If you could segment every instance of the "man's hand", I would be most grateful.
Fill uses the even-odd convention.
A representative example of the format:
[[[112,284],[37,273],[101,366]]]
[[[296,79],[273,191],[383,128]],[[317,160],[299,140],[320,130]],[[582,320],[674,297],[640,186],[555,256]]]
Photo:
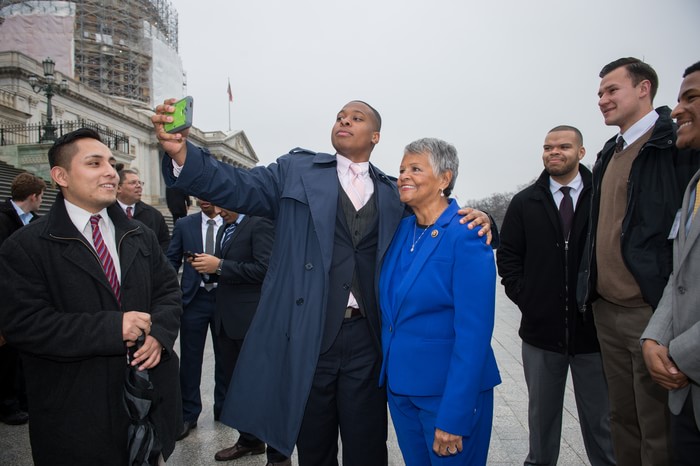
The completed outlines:
[[[165,131],[164,124],[169,123],[173,121],[172,113],[176,110],[172,104],[178,100],[172,98],[164,101],[164,103],[156,107],[155,113],[151,118],[156,134],[156,136],[163,150],[180,166],[184,165],[186,157],[186,138],[189,132],[189,128],[179,133],[170,134]]]
[[[161,359],[162,345],[152,336],[148,335],[145,339],[144,344],[134,353],[134,357],[131,362],[131,366],[138,366],[138,370],[145,370],[150,369],[158,365]]]
[[[151,315],[147,313],[138,311],[128,311],[123,314],[123,339],[126,343],[128,347],[134,346],[138,337],[142,334],[148,335],[150,333],[151,325]]]
[[[479,210],[467,207],[459,210],[458,214],[464,216],[460,219],[460,223],[464,224],[470,222],[467,226],[470,230],[480,225],[481,227],[478,232],[478,236],[482,236],[487,235],[487,239],[486,243],[490,245],[492,240],[491,223],[489,216],[485,213]]]
[[[433,448],[434,452],[439,456],[450,456],[462,451],[463,447],[462,442],[462,436],[451,434],[444,431],[436,427],[435,432]]]
[[[209,254],[199,253],[201,254],[196,254],[194,259],[190,263],[195,270],[200,273],[214,274],[219,265],[220,258]]]
[[[687,376],[681,372],[675,364],[670,358],[668,348],[650,339],[646,339],[642,345],[642,350],[645,363],[653,380],[667,390],[677,389],[686,386],[689,382]]]

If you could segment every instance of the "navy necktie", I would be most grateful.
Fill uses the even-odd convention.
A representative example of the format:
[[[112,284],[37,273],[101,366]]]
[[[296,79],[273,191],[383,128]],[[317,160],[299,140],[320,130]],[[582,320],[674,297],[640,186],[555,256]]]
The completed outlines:
[[[571,187],[563,186],[559,188],[563,195],[563,197],[560,203],[559,208],[560,215],[564,237],[567,241],[568,240],[573,220],[574,215],[573,200],[570,194]]]

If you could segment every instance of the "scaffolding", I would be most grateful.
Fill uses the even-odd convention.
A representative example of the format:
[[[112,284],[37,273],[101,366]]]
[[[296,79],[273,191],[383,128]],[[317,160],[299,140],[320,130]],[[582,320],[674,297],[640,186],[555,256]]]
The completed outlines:
[[[71,2],[75,7],[73,39],[74,45],[74,77],[95,90],[108,95],[131,99],[148,104],[152,103],[153,48],[152,41],[157,39],[176,53],[178,49],[178,15],[168,0],[78,0]],[[43,7],[48,15],[58,5],[68,3],[56,1],[34,1],[0,0],[0,26],[9,13],[34,14]],[[38,35],[42,31],[32,31]]]

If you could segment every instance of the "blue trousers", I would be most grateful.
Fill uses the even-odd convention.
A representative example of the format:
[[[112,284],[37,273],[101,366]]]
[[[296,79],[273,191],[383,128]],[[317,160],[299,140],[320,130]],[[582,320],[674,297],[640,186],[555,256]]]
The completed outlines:
[[[415,397],[398,395],[388,390],[388,402],[392,419],[400,447],[406,466],[451,466],[462,465],[477,466],[486,465],[492,427],[493,409],[493,388],[480,393],[477,408],[479,414],[470,436],[462,438],[463,446],[463,451],[451,456],[438,456],[433,450],[433,445],[436,425],[436,418],[442,397]]]

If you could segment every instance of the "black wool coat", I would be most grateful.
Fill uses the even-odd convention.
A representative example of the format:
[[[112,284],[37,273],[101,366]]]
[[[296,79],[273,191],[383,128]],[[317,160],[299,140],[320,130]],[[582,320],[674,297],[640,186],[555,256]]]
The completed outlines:
[[[151,413],[166,459],[173,450],[176,436],[182,426],[177,355],[173,351],[181,313],[180,292],[176,276],[160,249],[155,235],[138,222],[129,221],[117,203],[108,208],[108,214],[114,223],[121,268],[121,307],[117,301],[95,252],[71,221],[66,210],[63,197],[59,195],[49,214],[23,228],[22,233],[13,236],[0,247],[0,295],[5,300],[0,310],[0,327],[8,341],[20,351],[24,362],[30,418],[29,431],[34,463],[38,465],[123,465],[127,463],[127,427],[129,422],[123,402],[123,388],[126,369],[126,348],[122,338],[122,311],[136,310],[150,313],[152,317],[152,336],[164,346],[159,365],[148,371],[158,394]]]
[[[579,266],[584,249],[587,231],[591,197],[591,173],[584,165],[579,165],[584,187],[577,201],[567,253],[558,208],[549,189],[549,176],[545,170],[535,183],[514,196],[507,210],[500,232],[501,243],[497,251],[497,266],[507,295],[520,308],[522,315],[519,334],[525,342],[538,348],[567,354],[590,353],[600,351],[592,313],[590,308],[580,313],[576,303],[576,285]]]

